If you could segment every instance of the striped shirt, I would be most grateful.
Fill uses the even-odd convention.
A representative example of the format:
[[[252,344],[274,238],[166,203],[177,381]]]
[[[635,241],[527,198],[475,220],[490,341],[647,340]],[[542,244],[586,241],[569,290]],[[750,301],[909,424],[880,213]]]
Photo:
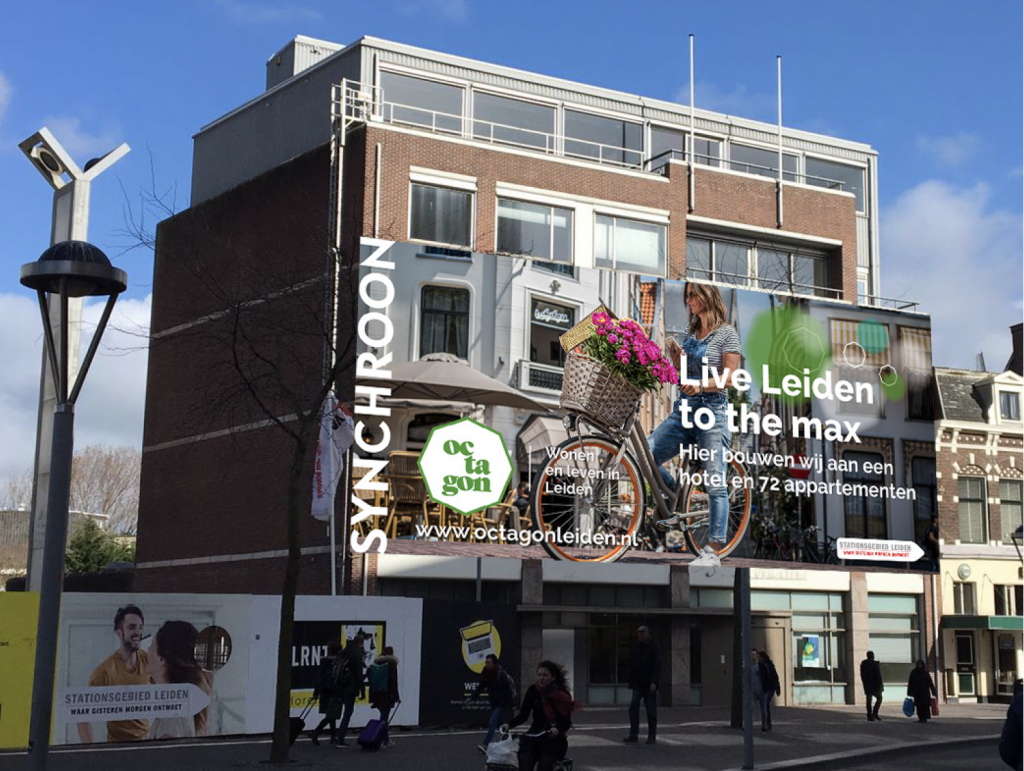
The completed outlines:
[[[721,374],[723,355],[729,353],[740,353],[740,340],[736,331],[732,326],[723,324],[713,330],[708,337],[701,340],[698,344],[708,343],[705,355],[709,367]],[[698,358],[688,357],[687,364],[687,374],[690,379],[700,379],[703,362]],[[682,341],[684,352],[688,347],[687,342],[692,340],[691,344],[699,342],[693,334],[687,334]]]

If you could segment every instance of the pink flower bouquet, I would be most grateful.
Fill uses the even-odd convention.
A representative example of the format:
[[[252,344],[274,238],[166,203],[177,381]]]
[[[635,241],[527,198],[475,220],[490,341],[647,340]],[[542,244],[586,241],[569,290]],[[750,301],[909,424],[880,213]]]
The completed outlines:
[[[599,361],[613,372],[644,391],[659,389],[665,383],[678,384],[678,373],[669,360],[663,355],[659,346],[648,338],[639,324],[629,319],[611,320],[607,314],[597,312],[592,318],[596,331],[583,345],[583,352]]]

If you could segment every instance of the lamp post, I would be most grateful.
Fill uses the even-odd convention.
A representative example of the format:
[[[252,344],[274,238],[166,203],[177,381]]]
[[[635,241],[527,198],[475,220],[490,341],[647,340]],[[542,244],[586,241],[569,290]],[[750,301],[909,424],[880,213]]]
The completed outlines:
[[[50,471],[42,565],[29,738],[29,752],[33,771],[45,771],[50,738],[57,644],[64,566],[73,447],[74,406],[117,298],[127,287],[127,273],[114,267],[100,249],[84,241],[62,241],[48,248],[36,262],[24,264],[21,269],[21,284],[37,292],[44,329],[46,358],[56,393],[50,459]],[[69,347],[68,342],[69,302],[74,298],[107,296],[107,301],[93,338],[73,382],[69,382]],[[57,304],[58,334],[56,341],[51,321],[51,304]]]

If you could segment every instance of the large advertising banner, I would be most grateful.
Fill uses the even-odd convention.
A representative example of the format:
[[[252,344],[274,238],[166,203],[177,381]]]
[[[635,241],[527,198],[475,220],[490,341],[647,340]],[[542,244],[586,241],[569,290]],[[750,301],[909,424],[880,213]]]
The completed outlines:
[[[63,597],[54,716],[54,743],[126,742],[245,733],[245,704],[248,686],[249,597],[233,595],[67,594]]]
[[[344,648],[354,644],[358,633],[362,632],[363,667],[369,667],[382,652],[387,639],[385,622],[341,620],[337,621],[296,621],[293,630],[292,657],[292,687],[291,710],[302,710],[311,700],[318,683],[321,661],[328,656],[328,647],[332,642]],[[368,692],[364,687],[357,695],[356,705],[369,705]]]
[[[0,592],[0,674],[0,748],[26,746],[28,741],[34,659],[38,616],[38,593],[25,593]]]
[[[350,540],[354,552],[419,551],[469,554],[462,545],[490,544],[488,555],[602,562],[620,559],[686,560],[709,553],[755,562],[937,570],[933,381],[930,318],[922,313],[838,301],[840,290],[828,288],[827,259],[761,247],[758,275],[726,284],[707,280],[720,274],[695,268],[689,280],[671,280],[642,272],[571,264],[514,254],[494,255],[364,238],[361,251]],[[663,242],[635,243],[657,253]]]
[[[518,678],[520,661],[518,652],[519,630],[515,608],[504,604],[490,603],[434,601],[426,600],[424,604],[424,619],[422,655],[424,664],[420,703],[421,724],[430,725],[457,725],[486,726],[490,715],[488,695],[482,687],[482,673],[488,656],[495,656],[504,670],[514,678]]]

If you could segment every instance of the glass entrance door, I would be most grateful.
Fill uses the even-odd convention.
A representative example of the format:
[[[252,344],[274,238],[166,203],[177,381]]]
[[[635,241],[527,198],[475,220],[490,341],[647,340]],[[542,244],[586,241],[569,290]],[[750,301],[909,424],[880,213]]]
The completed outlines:
[[[959,696],[976,696],[976,664],[974,640],[974,635],[970,632],[957,632],[955,636],[957,660],[957,678],[958,684],[957,688]]]
[[[1019,676],[1017,670],[1017,649],[1013,634],[999,634],[997,638],[998,653],[997,666],[997,694],[1001,696],[1012,696],[1014,684]]]

